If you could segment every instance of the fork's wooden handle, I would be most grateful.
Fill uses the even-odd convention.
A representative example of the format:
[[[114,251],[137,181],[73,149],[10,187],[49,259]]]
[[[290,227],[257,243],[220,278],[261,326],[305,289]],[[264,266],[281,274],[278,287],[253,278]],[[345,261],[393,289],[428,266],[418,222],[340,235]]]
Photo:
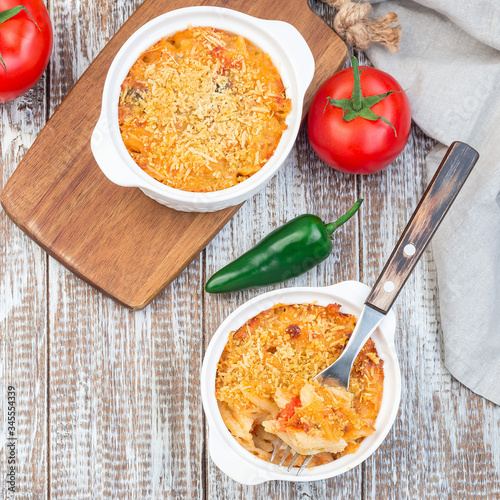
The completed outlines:
[[[478,152],[466,144],[459,142],[454,142],[449,148],[447,152],[406,227],[388,261],[366,300],[367,304],[385,314],[388,312],[403,286],[457,195],[479,157]]]

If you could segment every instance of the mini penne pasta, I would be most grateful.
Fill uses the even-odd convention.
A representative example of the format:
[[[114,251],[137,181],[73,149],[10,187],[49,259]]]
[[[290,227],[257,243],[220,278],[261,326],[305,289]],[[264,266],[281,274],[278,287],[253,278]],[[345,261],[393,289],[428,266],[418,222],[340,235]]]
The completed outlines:
[[[122,139],[133,160],[149,175],[168,186],[187,191],[200,192],[218,191],[238,184],[257,172],[272,157],[286,127],[286,120],[291,108],[280,74],[267,54],[243,37],[226,31],[209,27],[190,27],[158,42],[142,54],[130,70],[121,87],[119,102],[119,123]]]
[[[357,449],[364,438],[374,432],[374,424],[379,411],[383,392],[383,361],[379,358],[373,341],[369,340],[362,349],[353,366],[349,391],[344,388],[321,386],[313,377],[334,361],[341,353],[348,341],[356,322],[355,317],[340,312],[340,306],[334,303],[326,307],[311,304],[289,305],[278,304],[256,316],[231,335],[219,361],[216,382],[216,395],[224,422],[237,441],[250,452],[265,460],[270,460],[274,444],[279,438],[300,455],[315,455],[309,466],[317,466],[334,460]],[[300,467],[302,458],[295,464]]]

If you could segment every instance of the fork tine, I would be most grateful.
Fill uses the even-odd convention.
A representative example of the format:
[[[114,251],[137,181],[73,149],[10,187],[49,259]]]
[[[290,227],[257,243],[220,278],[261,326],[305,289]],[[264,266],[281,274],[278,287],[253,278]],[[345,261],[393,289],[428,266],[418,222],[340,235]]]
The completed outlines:
[[[287,446],[285,450],[283,455],[279,464],[279,467],[281,467],[290,453],[291,451],[291,447],[289,446]]]
[[[272,463],[274,460],[277,454],[283,443],[283,442],[281,439],[275,444],[270,461]]]
[[[313,457],[313,455],[309,455],[303,462],[297,473],[297,476],[301,474],[302,472],[306,467],[309,463]]]
[[[290,472],[293,467],[297,461],[300,456],[302,456],[298,453],[295,453],[287,469],[287,472]]]

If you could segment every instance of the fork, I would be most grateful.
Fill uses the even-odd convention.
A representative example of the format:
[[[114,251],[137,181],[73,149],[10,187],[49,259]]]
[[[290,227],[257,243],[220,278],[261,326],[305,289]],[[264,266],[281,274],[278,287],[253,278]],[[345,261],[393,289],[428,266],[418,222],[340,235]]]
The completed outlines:
[[[336,361],[314,377],[323,385],[349,387],[350,374],[354,360],[365,343],[389,311],[412,271],[456,197],[478,159],[479,155],[473,148],[462,142],[454,142],[449,148],[434,176],[427,188],[381,273],[366,299],[360,317],[345,349]],[[271,458],[272,463],[284,442],[280,440],[275,444]],[[297,472],[298,476],[309,463],[314,455],[308,455]],[[291,470],[300,457],[300,453],[294,453],[287,471]],[[280,468],[293,449],[288,445],[279,464]]]

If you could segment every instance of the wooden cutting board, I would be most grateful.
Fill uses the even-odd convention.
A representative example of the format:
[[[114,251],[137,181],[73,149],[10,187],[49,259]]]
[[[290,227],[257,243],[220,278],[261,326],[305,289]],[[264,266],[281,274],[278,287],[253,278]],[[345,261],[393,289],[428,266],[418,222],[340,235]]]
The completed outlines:
[[[193,0],[146,0],[110,41],[77,83],[46,125],[8,182],[2,194],[1,202],[6,212],[19,227],[53,257],[81,278],[128,308],[136,310],[146,306],[189,264],[231,218],[239,206],[213,213],[181,213],[163,206],[144,195],[139,189],[118,187],[107,180],[94,161],[90,148],[90,136],[100,114],[102,89],[109,66],[121,46],[131,34],[148,21],[168,11],[192,5],[214,5],[231,8],[257,17],[287,21],[296,27],[307,41],[315,57],[316,73],[305,98],[304,115],[317,88],[329,76],[342,67],[347,54],[346,45],[309,7],[306,0],[218,0],[197,2]]]

